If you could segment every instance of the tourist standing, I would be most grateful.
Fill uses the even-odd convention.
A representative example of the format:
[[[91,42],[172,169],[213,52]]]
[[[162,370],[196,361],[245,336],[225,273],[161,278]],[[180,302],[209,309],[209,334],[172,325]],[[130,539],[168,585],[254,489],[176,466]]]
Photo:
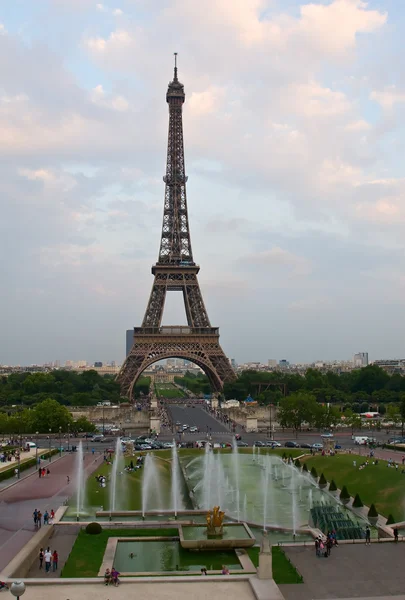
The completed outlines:
[[[395,542],[398,542],[398,538],[399,532],[397,527],[396,526],[393,530]]]
[[[44,525],[48,525],[49,523],[49,514],[47,510],[46,510],[43,516],[44,524]]]
[[[43,548],[40,548],[39,555],[39,569],[42,569],[43,565],[44,553]]]
[[[56,550],[55,549],[52,555],[52,569],[54,573],[57,570],[58,566],[58,554]]]
[[[45,571],[48,573],[50,570],[52,558],[52,555],[49,549],[49,547],[45,553],[44,552],[45,566]]]
[[[37,514],[37,523],[39,528],[41,527],[42,523],[42,514],[40,510],[39,510]]]
[[[38,515],[38,511],[36,508],[33,513],[33,518],[35,527],[37,527]]]
[[[371,543],[371,532],[369,527],[367,524],[365,532],[366,534],[366,545],[370,545]]]

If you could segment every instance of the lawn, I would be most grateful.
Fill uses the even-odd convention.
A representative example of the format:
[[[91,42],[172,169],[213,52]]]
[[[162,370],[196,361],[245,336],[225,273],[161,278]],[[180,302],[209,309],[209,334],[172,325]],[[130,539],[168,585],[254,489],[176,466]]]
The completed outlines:
[[[115,529],[111,530],[105,529],[98,535],[92,535],[88,534],[83,530],[80,531],[67,561],[60,576],[65,578],[80,577],[97,577],[99,571],[109,537],[130,537],[153,536],[178,536],[178,529],[165,529]]]
[[[329,483],[333,479],[340,490],[345,484],[351,496],[358,494],[365,505],[369,506],[374,503],[378,512],[387,517],[391,513],[396,521],[404,518],[405,476],[401,474],[401,469],[387,468],[387,461],[379,461],[378,465],[370,465],[359,471],[359,465],[365,462],[365,456],[338,454],[332,457],[322,456],[309,457],[305,459],[309,471],[314,465],[319,475],[323,472]],[[357,467],[352,466],[356,459]]]
[[[273,576],[276,584],[289,584],[302,583],[303,581],[302,576],[297,571],[293,564],[289,560],[282,549],[277,546],[272,546]],[[247,550],[252,563],[257,567],[258,565],[260,548],[255,546]]]

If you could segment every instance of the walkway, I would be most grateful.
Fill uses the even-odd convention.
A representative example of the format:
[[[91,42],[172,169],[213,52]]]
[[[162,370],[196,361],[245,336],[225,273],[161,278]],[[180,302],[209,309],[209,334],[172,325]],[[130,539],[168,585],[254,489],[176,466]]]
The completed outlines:
[[[14,485],[9,486],[0,490],[0,572],[31,538],[35,532],[32,514],[36,507],[43,512],[47,510],[56,509],[63,504],[75,491],[75,470],[76,454],[69,454],[59,460],[49,463],[50,473],[49,477],[39,478],[36,472],[23,478]],[[88,453],[85,457],[85,465],[89,472],[93,471],[103,459],[103,455],[99,454],[96,459]],[[67,475],[71,480],[67,486]]]
[[[50,544],[51,552],[57,550],[59,558],[57,571],[46,573],[44,567],[40,571],[39,566],[39,560],[35,560],[30,569],[27,575],[27,578],[39,578],[50,577],[48,578],[60,577],[60,574],[68,558],[81,528],[80,524],[76,525],[63,526],[55,526],[54,531],[49,543]]]
[[[345,598],[362,597],[367,598],[393,596],[403,593],[405,586],[405,571],[404,567],[405,551],[405,543],[388,543],[382,544],[374,543],[369,546],[363,545],[342,545],[333,549],[330,558],[316,558],[314,548],[295,547],[285,548],[286,554],[302,575],[304,579],[304,584],[288,585],[280,585],[280,589],[287,600],[317,600],[335,598]]]

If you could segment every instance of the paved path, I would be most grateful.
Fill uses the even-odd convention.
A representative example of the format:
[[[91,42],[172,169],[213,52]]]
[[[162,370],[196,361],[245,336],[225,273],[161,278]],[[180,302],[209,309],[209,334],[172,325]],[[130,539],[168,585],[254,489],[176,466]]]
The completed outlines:
[[[45,573],[45,568],[39,569],[39,560],[35,560],[30,569],[27,575],[27,578],[50,578],[59,577],[73,547],[74,543],[81,528],[80,524],[76,525],[62,526],[55,526],[53,535],[49,542],[51,551],[57,550],[59,559],[58,562],[58,568],[56,572]]]
[[[330,558],[316,558],[314,549],[301,547],[285,548],[286,554],[302,575],[304,579],[304,584],[288,585],[281,585],[280,589],[287,600],[317,600],[333,598],[347,598],[360,597],[369,598],[385,596],[394,596],[403,593],[405,586],[405,571],[404,567],[405,553],[405,543],[389,543],[381,544],[375,543],[368,546],[362,544],[350,545],[342,545],[333,549]]]
[[[54,509],[55,511],[75,492],[75,470],[76,454],[69,454],[61,459],[49,464],[50,477],[39,478],[36,473],[20,480],[16,485],[0,490],[0,572],[21,549],[35,533],[35,529],[32,516],[33,510],[37,508],[42,511]],[[102,455],[98,455],[96,459],[89,453],[85,458],[85,466],[91,471],[103,460]],[[67,475],[72,479],[67,486]]]

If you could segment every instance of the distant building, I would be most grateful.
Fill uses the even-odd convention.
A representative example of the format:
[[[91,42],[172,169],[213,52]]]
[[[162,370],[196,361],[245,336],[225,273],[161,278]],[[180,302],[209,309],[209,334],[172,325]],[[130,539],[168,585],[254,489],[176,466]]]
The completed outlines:
[[[364,352],[359,353],[355,354],[353,360],[354,366],[359,368],[366,367],[368,364],[368,353]]]
[[[103,367],[103,363],[99,361],[98,361],[94,363],[94,367],[96,368],[100,368]]]
[[[276,359],[268,359],[268,367],[273,368],[277,367],[278,364]]]
[[[290,364],[286,359],[281,359],[279,362],[279,367],[282,368],[288,368]]]
[[[237,365],[236,360],[233,358],[231,358],[230,361],[231,366],[235,371],[237,367]]]
[[[126,356],[128,356],[132,348],[133,342],[134,330],[132,329],[126,331]]]

